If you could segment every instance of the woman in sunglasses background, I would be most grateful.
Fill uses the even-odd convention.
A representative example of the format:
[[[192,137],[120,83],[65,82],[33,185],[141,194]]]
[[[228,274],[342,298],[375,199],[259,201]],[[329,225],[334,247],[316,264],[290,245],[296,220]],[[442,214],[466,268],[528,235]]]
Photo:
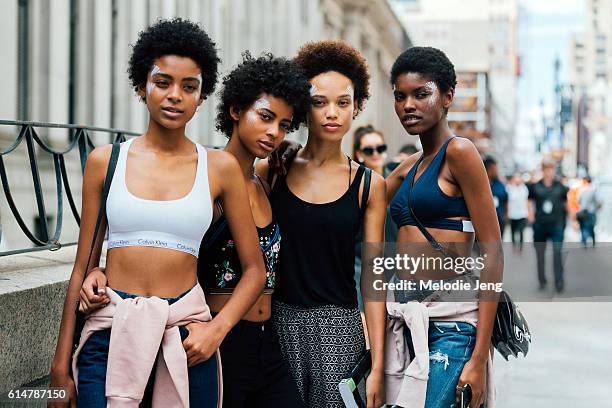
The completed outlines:
[[[358,162],[375,171],[383,176],[386,176],[384,164],[387,157],[387,146],[385,143],[383,132],[375,129],[372,125],[365,125],[357,128],[354,133],[353,146],[353,159]]]

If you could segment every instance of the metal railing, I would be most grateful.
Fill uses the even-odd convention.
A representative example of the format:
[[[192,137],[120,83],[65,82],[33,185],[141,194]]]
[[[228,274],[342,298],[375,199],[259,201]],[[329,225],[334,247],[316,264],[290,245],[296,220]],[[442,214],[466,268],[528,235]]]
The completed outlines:
[[[27,238],[33,243],[35,247],[0,252],[0,257],[20,253],[45,250],[56,250],[64,246],[77,244],[74,242],[61,243],[62,224],[64,217],[64,203],[63,198],[64,188],[72,214],[78,226],[80,223],[80,216],[71,190],[65,163],[65,155],[77,148],[80,160],[81,172],[84,172],[87,156],[95,148],[89,132],[101,132],[109,134],[109,142],[116,141],[125,141],[125,136],[138,136],[138,133],[115,129],[83,126],[71,124],[60,124],[37,122],[0,120],[0,125],[18,126],[19,131],[14,143],[5,150],[0,150],[0,177],[4,193],[9,207],[17,223]],[[27,146],[27,152],[36,201],[38,225],[40,236],[36,236],[27,226],[14,200],[12,195],[4,162],[4,157],[15,151],[24,141]],[[57,212],[54,232],[50,231],[47,219],[47,213],[41,181],[36,144],[40,150],[52,155],[57,199]],[[71,136],[69,144],[62,150],[55,150],[46,144],[37,133],[35,128],[52,128],[67,129]]]

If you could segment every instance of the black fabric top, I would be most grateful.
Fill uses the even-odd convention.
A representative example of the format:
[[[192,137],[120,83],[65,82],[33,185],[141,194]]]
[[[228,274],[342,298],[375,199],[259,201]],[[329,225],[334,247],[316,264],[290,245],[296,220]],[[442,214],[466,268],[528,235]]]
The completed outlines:
[[[535,222],[546,224],[552,224],[561,225],[565,222],[566,212],[565,205],[567,198],[568,189],[558,181],[556,179],[550,187],[545,186],[542,180],[529,186],[529,199],[534,200],[536,207],[535,218]]]
[[[303,306],[335,305],[350,308],[357,308],[357,296],[354,278],[355,246],[362,219],[359,203],[359,189],[365,168],[360,165],[354,179],[344,194],[335,201],[319,204],[310,203],[302,200],[291,192],[286,183],[286,176],[278,176],[270,196],[270,200],[275,217],[283,233],[283,250],[274,297],[281,302]]]
[[[200,248],[200,254],[198,260],[198,277],[202,287],[208,293],[216,293],[234,290],[242,275],[242,269],[234,241],[226,219],[223,215],[213,223],[204,236]],[[281,241],[280,231],[277,223],[273,220],[269,225],[263,228],[257,228],[260,246],[264,259],[266,270],[266,292],[269,293],[275,286],[276,272],[278,267]]]

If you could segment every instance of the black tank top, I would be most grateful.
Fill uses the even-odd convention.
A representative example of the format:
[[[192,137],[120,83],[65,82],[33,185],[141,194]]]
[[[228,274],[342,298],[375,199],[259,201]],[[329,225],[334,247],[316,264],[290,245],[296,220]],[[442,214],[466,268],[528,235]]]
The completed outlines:
[[[354,278],[355,247],[362,220],[362,215],[359,205],[359,189],[364,171],[364,167],[360,165],[353,181],[343,195],[335,201],[321,204],[310,203],[300,199],[289,190],[286,181],[286,176],[278,176],[270,196],[270,201],[275,218],[283,232],[283,245],[274,298],[285,303],[303,306],[335,305],[350,308],[357,308],[357,296]]]

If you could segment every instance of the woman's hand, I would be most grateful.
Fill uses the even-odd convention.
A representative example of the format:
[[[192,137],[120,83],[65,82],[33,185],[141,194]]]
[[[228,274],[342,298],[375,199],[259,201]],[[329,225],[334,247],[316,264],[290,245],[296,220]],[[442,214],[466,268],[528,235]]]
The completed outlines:
[[[477,361],[470,359],[465,365],[460,376],[458,383],[458,387],[462,387],[466,384],[470,384],[472,392],[472,398],[470,403],[470,407],[478,408],[484,403],[486,384],[486,373],[487,361]]]
[[[217,351],[225,336],[224,332],[214,321],[191,323],[185,326],[189,332],[188,336],[183,342],[183,346],[186,352],[188,367],[191,367],[207,360]]]
[[[385,403],[384,375],[382,371],[372,371],[366,380],[366,390],[367,408],[378,408],[384,405]]]
[[[286,175],[290,166],[299,150],[302,146],[296,142],[289,140],[283,140],[275,150],[270,155],[268,159],[270,170],[274,173],[281,175]]]
[[[89,272],[81,287],[79,309],[82,313],[89,314],[106,306],[110,301],[109,297],[106,295],[105,290],[107,282],[107,278],[104,272],[104,268],[96,267]]]
[[[64,373],[58,373],[52,369],[51,372],[50,384],[49,387],[53,387],[60,388],[66,390],[67,394],[69,400],[62,402],[54,401],[50,401],[46,404],[48,408],[66,408],[64,407],[77,408],[76,392],[76,388],[75,384],[73,380],[70,376],[67,371]]]

